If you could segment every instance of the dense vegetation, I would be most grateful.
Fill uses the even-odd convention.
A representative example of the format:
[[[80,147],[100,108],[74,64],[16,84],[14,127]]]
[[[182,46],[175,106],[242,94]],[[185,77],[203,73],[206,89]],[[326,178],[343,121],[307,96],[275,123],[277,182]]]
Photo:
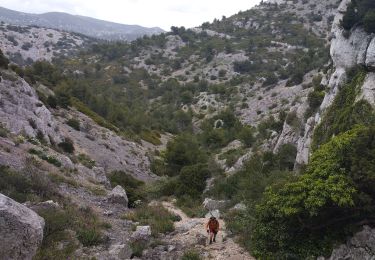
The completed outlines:
[[[352,0],[348,7],[347,11],[344,16],[342,21],[342,25],[344,29],[349,30],[357,25],[362,25],[368,33],[375,33],[375,2],[371,0]]]
[[[287,255],[298,258],[328,254],[336,240],[343,237],[357,228],[357,224],[364,219],[371,223],[375,213],[374,202],[375,196],[372,186],[375,180],[373,176],[375,147],[374,138],[375,128],[357,127],[352,130],[339,135],[324,145],[314,153],[306,170],[297,180],[281,185],[273,185],[267,189],[261,202],[257,206],[252,231],[253,252],[257,255],[282,257]]]

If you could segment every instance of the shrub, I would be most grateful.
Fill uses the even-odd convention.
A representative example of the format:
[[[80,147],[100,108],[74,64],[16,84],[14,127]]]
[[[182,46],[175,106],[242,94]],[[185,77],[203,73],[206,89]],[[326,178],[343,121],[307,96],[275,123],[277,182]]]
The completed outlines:
[[[177,175],[184,166],[194,165],[195,164],[204,161],[206,157],[202,150],[201,150],[197,141],[194,137],[188,134],[183,134],[178,136],[167,144],[167,149],[165,155],[166,162],[170,170],[169,173],[171,175]]]
[[[55,97],[55,96],[50,95],[49,97],[48,95],[47,101],[47,105],[51,108],[57,108],[58,102],[56,98]]]
[[[5,57],[1,49],[0,51],[0,68],[7,69],[8,69],[9,60]]]
[[[77,157],[78,161],[83,165],[90,169],[91,169],[95,166],[96,162],[90,158],[89,159],[88,155],[84,154],[79,154]]]
[[[80,242],[85,246],[87,247],[97,245],[101,243],[102,243],[102,235],[100,231],[95,228],[91,228],[83,227],[85,228],[80,228],[77,232],[77,237]]]
[[[210,176],[210,172],[206,164],[195,164],[197,165],[186,166],[182,168],[178,177],[178,186],[175,194],[178,196],[186,195],[192,198],[199,198],[204,190],[206,186],[206,181]]]
[[[201,260],[202,258],[198,252],[191,250],[187,251],[183,254],[183,255],[181,259],[182,260]]]
[[[239,134],[239,137],[242,142],[248,147],[251,147],[255,141],[254,134],[254,129],[248,126],[246,126],[242,128]]]
[[[68,125],[74,129],[78,131],[80,131],[80,124],[79,120],[75,119],[76,118],[72,118],[70,119],[66,122],[67,124]]]
[[[140,240],[136,240],[138,241],[131,242],[130,247],[131,245],[132,253],[132,257],[142,257],[143,250],[144,251],[147,247],[147,241]]]
[[[64,138],[66,139],[62,142],[58,144],[58,148],[59,146],[64,152],[69,153],[73,153],[75,149],[74,150],[74,145],[72,140],[68,138]]]

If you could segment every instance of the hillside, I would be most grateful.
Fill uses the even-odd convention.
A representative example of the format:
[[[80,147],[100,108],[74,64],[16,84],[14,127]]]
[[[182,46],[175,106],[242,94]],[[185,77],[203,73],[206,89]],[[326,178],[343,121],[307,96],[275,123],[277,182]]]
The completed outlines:
[[[375,256],[374,243],[374,167],[375,45],[373,16],[375,8],[372,1],[269,0],[251,9],[195,28],[172,27],[170,32],[140,38],[132,42],[100,42],[84,36],[42,28],[3,24],[0,94],[0,192],[38,213],[45,220],[44,236],[39,234],[43,228],[38,220],[34,220],[36,241],[28,253],[38,259],[69,258],[125,259],[129,258],[152,259],[265,259],[370,259]],[[217,244],[208,245],[202,224],[212,214],[219,217],[223,226]],[[22,48],[29,40],[32,46]]]
[[[96,19],[88,17],[68,14],[67,13],[53,12],[41,14],[31,14],[19,12],[0,7],[0,21],[10,24],[25,26],[36,26],[60,30],[82,34],[91,37],[106,40],[123,40],[130,41],[143,36],[146,35],[158,34],[163,32],[163,30],[159,28],[148,28],[136,25],[128,25],[115,23]]]

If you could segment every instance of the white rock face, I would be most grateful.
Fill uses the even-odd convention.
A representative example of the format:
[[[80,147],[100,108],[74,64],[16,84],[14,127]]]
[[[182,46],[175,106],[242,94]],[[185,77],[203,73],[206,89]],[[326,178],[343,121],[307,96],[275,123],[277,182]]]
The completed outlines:
[[[40,101],[36,94],[35,90],[26,82],[15,74],[9,71],[3,71],[2,81],[0,83],[0,121],[6,125],[4,126],[16,135],[23,134],[29,137],[36,137],[39,132],[43,134],[44,139],[48,142],[59,143],[63,139],[56,130],[56,123],[50,112]]]
[[[221,215],[219,210],[214,210],[212,211],[211,211],[205,215],[205,217],[206,219],[212,217],[212,216],[216,218],[216,219],[220,219],[220,217]]]
[[[351,32],[350,37],[347,39],[344,37],[342,29],[337,28],[334,32],[334,38],[331,44],[331,56],[336,67],[337,68],[350,68],[358,64],[364,64],[365,62],[367,49],[372,37],[365,32],[362,28],[358,28]]]
[[[229,201],[221,200],[215,200],[208,198],[206,198],[203,203],[204,208],[211,211],[219,209],[220,210],[224,209],[227,206],[228,202]]]
[[[138,226],[137,225],[136,230],[131,236],[132,239],[136,241],[139,240],[148,240],[151,235],[151,227],[149,226]]]
[[[296,165],[308,164],[310,146],[314,129],[320,122],[324,113],[332,104],[340,88],[345,82],[347,78],[346,70],[359,65],[368,66],[371,70],[375,65],[375,37],[366,33],[363,28],[358,27],[351,31],[348,38],[344,37],[345,33],[341,26],[341,22],[343,15],[346,11],[350,0],[343,0],[339,6],[337,15],[335,16],[332,28],[332,39],[330,52],[335,68],[335,70],[331,76],[328,85],[328,92],[325,96],[317,114],[308,120],[305,126],[305,132],[303,137],[298,140]],[[367,100],[370,104],[375,104],[375,98],[374,87],[375,79],[371,72],[369,73],[362,88],[359,98],[357,100],[363,99]]]
[[[31,61],[44,60],[50,61],[57,56],[66,54],[70,52],[75,51],[82,47],[88,39],[83,36],[78,36],[73,34],[52,29],[32,27],[19,26],[20,30],[9,29],[8,24],[0,25],[1,32],[0,33],[0,47],[7,56],[11,58],[11,60],[17,63],[30,63]]]
[[[366,100],[370,104],[373,106],[375,106],[375,73],[371,73],[368,73],[363,84],[362,89],[361,87],[361,92],[358,96],[356,100],[358,101],[361,100]]]
[[[126,192],[122,187],[118,185],[112,190],[108,196],[108,201],[110,201],[112,203],[116,203],[124,205],[126,207],[128,207],[128,198]]]
[[[374,37],[368,47],[366,55],[366,66],[368,67],[375,68],[375,39]]]
[[[27,260],[31,260],[35,254],[42,241],[43,237],[44,220],[32,210],[1,194],[0,195],[0,259],[14,260],[18,259]]]

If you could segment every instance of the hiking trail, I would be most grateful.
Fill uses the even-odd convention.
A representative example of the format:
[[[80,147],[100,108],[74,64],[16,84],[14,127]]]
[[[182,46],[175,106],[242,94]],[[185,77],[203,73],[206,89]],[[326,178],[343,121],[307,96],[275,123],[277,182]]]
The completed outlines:
[[[208,241],[209,237],[206,231],[205,225],[209,219],[203,218],[190,218],[185,213],[170,202],[163,202],[162,205],[171,212],[181,217],[181,221],[175,223],[175,227],[177,231],[174,236],[171,237],[171,240],[185,244],[191,244],[191,241],[196,241],[197,237],[201,238],[202,244],[194,245],[197,248],[203,249],[203,251],[208,252],[204,259],[227,260],[251,260],[256,259],[251,256],[231,238],[227,236],[224,219],[219,219],[220,226],[220,230],[216,238],[216,242],[209,245]],[[205,237],[207,241],[203,241]]]

